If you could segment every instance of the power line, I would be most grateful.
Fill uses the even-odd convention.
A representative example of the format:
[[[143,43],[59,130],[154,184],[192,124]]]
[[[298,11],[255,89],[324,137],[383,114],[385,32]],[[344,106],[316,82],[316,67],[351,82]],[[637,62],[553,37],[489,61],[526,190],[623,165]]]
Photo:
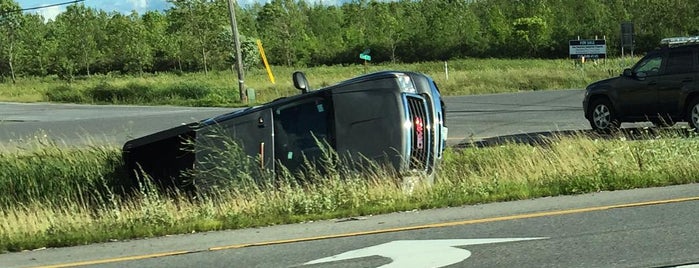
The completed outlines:
[[[3,15],[12,13],[28,11],[35,10],[52,7],[65,5],[72,4],[76,4],[80,2],[84,2],[86,0],[75,0],[71,1],[53,4],[40,6],[27,8],[11,10],[0,12],[0,15]]]

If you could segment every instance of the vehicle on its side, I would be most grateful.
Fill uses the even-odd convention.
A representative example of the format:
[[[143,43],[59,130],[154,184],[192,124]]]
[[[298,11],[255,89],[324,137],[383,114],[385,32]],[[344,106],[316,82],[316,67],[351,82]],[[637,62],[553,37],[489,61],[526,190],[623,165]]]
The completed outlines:
[[[432,178],[446,145],[445,107],[436,84],[429,76],[420,73],[396,71],[384,71],[361,76],[317,90],[311,90],[303,73],[297,71],[292,75],[295,87],[301,90],[302,94],[278,99],[266,104],[232,112],[186,125],[176,127],[128,141],[123,148],[123,157],[133,179],[137,180],[147,174],[156,181],[167,186],[179,186],[183,184],[184,171],[197,169],[203,166],[211,167],[212,163],[205,163],[207,152],[192,149],[197,144],[221,144],[211,140],[221,138],[221,133],[235,140],[247,156],[258,160],[262,169],[277,172],[283,167],[293,172],[304,167],[304,159],[317,160],[322,151],[318,144],[327,144],[338,153],[360,161],[368,159],[384,163],[402,174],[420,173],[424,178]],[[224,163],[213,163],[218,168],[226,168]]]
[[[678,37],[662,39],[659,48],[648,53],[631,68],[627,69],[618,77],[598,81],[587,86],[583,103],[585,115],[594,130],[607,133],[619,128],[622,122],[651,122],[657,126],[672,126],[677,122],[686,121],[694,130],[699,129],[699,58],[699,36],[693,37]]]

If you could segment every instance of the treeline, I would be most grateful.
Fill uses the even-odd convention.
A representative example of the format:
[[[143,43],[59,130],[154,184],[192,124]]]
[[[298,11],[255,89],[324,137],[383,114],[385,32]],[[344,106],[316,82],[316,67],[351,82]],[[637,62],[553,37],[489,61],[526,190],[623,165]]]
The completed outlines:
[[[359,54],[369,48],[373,62],[416,62],[471,57],[520,58],[563,58],[568,56],[568,40],[578,38],[607,38],[609,56],[618,55],[620,48],[620,23],[626,21],[634,22],[636,52],[640,53],[655,48],[662,37],[699,35],[699,1],[671,0],[430,0],[371,1],[358,0],[340,5],[324,5],[322,1],[311,3],[301,0],[273,0],[269,3],[235,8],[242,44],[243,60],[247,68],[258,66],[260,61],[256,40],[261,40],[270,63],[274,65],[309,66],[360,63]],[[48,21],[40,15],[18,12],[22,8],[13,0],[0,0],[0,76],[5,80],[19,76],[57,75],[68,80],[77,75],[114,72],[133,73],[171,71],[185,72],[230,69],[234,63],[233,40],[226,0],[169,0],[172,7],[163,12],[150,11],[144,14],[124,14],[93,9],[80,4],[71,5],[54,19]]]

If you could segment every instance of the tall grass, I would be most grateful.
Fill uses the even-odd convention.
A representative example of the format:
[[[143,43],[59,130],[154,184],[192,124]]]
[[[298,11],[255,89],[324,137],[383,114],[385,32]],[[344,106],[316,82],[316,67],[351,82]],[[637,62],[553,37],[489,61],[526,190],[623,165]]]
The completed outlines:
[[[236,183],[205,195],[165,194],[146,181],[132,194],[127,196],[116,194],[110,181],[126,178],[108,176],[111,170],[118,169],[118,149],[93,147],[81,149],[61,148],[50,144],[27,153],[0,153],[5,164],[0,167],[0,189],[4,189],[25,172],[32,174],[21,179],[12,192],[4,191],[0,211],[0,251],[13,251],[49,246],[64,246],[130,238],[258,226],[400,211],[539,197],[699,182],[699,139],[670,132],[647,134],[641,140],[618,136],[606,139],[582,135],[553,137],[538,145],[507,143],[499,146],[479,148],[450,149],[446,152],[435,184],[431,187],[418,187],[412,192],[404,192],[400,182],[392,172],[378,168],[370,168],[362,172],[350,172],[344,169],[330,168],[324,173],[309,173],[301,181],[283,176],[273,181],[253,183]],[[108,186],[104,192],[75,181]],[[51,184],[60,189],[44,192],[41,184]],[[229,178],[230,181],[241,182],[247,178]],[[99,199],[85,199],[80,197],[97,195]],[[15,193],[33,193],[27,196]],[[37,160],[24,162],[33,157]]]
[[[62,147],[53,142],[42,139],[31,141],[25,148],[3,151],[0,155],[0,207],[9,207],[19,204],[27,204],[33,202],[43,202],[61,204],[66,201],[74,202],[79,201],[88,204],[96,201],[100,202],[103,195],[111,190],[120,188],[120,180],[124,179],[124,171],[120,151],[113,147],[99,146],[90,146],[86,148],[68,147]]]
[[[624,67],[632,64],[636,59],[609,59],[580,65],[571,60],[549,60],[461,59],[447,62],[429,62],[410,64],[394,64],[331,66],[301,68],[306,74],[313,88],[324,87],[365,73],[383,70],[401,70],[422,72],[434,77],[444,95],[452,95],[497,93],[536,90],[582,88],[591,82],[601,79],[619,75]],[[105,104],[183,105],[188,106],[239,106],[250,105],[240,101],[237,75],[231,71],[220,71],[205,73],[163,73],[132,76],[96,75],[79,79],[69,83],[62,81],[55,77],[31,78],[20,78],[17,84],[6,83],[0,85],[0,101],[36,102],[40,101]],[[300,68],[273,66],[276,83],[272,85],[265,70],[254,68],[245,74],[245,83],[248,88],[255,89],[255,98],[251,104],[268,102],[277,98],[299,93],[293,87],[290,74]]]

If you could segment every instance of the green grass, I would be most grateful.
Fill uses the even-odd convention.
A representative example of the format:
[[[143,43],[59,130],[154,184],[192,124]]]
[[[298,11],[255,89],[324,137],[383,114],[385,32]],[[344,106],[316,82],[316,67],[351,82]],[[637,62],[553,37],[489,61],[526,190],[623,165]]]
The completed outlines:
[[[324,87],[365,73],[383,70],[402,70],[424,72],[435,79],[444,95],[454,95],[498,93],[536,90],[582,88],[593,81],[619,75],[624,67],[633,64],[637,58],[624,60],[616,59],[587,63],[583,66],[577,65],[571,60],[548,60],[464,59],[447,62],[448,72],[445,72],[445,62],[430,62],[410,64],[398,64],[330,66],[303,68],[313,88]],[[103,104],[123,104],[205,106],[244,106],[239,97],[237,75],[231,71],[218,71],[207,74],[199,73],[171,73],[147,74],[137,77],[130,76],[96,75],[81,78],[69,83],[62,81],[55,77],[31,78],[20,78],[16,84],[8,83],[0,84],[0,101],[33,102],[51,101],[56,102]],[[293,95],[299,93],[293,88],[291,77],[296,68],[273,66],[276,83],[272,84],[264,69],[254,69],[245,73],[245,85],[255,90],[256,99],[254,103],[264,103],[283,96]]]
[[[644,133],[641,139],[632,139],[622,136],[607,138],[591,137],[583,134],[548,138],[538,145],[507,143],[493,147],[452,149],[446,151],[436,183],[431,187],[418,187],[407,193],[400,182],[391,172],[376,167],[360,173],[350,171],[331,159],[324,164],[329,166],[327,175],[309,174],[300,182],[287,176],[265,183],[249,183],[250,178],[241,173],[218,173],[219,178],[230,176],[222,191],[211,191],[194,199],[182,194],[163,194],[147,182],[129,196],[115,194],[124,180],[118,147],[65,148],[50,144],[37,145],[22,151],[0,152],[0,189],[4,200],[0,206],[0,251],[17,251],[25,249],[74,245],[105,241],[170,234],[262,226],[343,217],[541,197],[699,182],[699,139],[693,135],[669,131],[660,133]],[[46,184],[54,185],[54,190],[46,191]]]

